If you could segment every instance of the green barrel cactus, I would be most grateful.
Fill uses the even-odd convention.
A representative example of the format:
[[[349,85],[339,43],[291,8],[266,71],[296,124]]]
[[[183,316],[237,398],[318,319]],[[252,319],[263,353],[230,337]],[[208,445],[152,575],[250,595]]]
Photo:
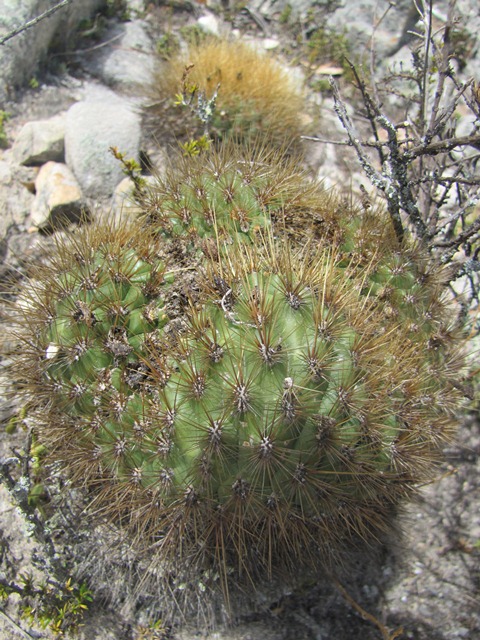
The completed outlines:
[[[444,442],[452,437],[454,412],[460,400],[458,380],[463,364],[459,349],[460,332],[445,294],[444,275],[406,241],[400,243],[382,214],[356,211],[284,164],[273,167],[260,154],[247,160],[223,152],[186,162],[145,197],[145,218],[134,227],[92,226],[58,248],[59,252],[27,285],[18,306],[20,342],[17,372],[37,410],[39,439],[73,479],[94,491],[96,510],[131,531],[133,547],[153,553],[170,589],[176,576],[218,576],[226,593],[231,575],[251,580],[280,571],[333,564],[356,543],[376,540],[390,529],[396,506],[414,492],[419,483],[430,479]]]

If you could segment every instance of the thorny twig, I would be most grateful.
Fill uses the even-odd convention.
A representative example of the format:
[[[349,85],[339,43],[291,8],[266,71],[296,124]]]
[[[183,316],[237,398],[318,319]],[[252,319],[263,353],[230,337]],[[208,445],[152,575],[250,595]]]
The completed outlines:
[[[34,536],[36,540],[42,544],[49,562],[55,574],[60,580],[68,577],[60,561],[51,533],[43,520],[38,516],[35,508],[30,505],[28,500],[30,487],[30,453],[32,441],[32,433],[31,428],[27,434],[24,454],[0,459],[0,480],[6,487],[19,510],[25,518],[28,534]],[[11,472],[11,467],[21,466],[21,476],[16,480]]]
[[[0,45],[2,45],[9,40],[39,23],[39,22],[52,15],[61,8],[65,7],[74,0],[63,0],[38,16],[23,24],[9,32],[5,35],[0,38]]]
[[[441,263],[453,265],[452,273],[456,275],[466,274],[474,284],[470,297],[471,301],[479,297],[478,276],[473,276],[480,268],[480,221],[472,215],[480,200],[480,180],[476,171],[480,146],[480,88],[473,80],[459,81],[454,70],[454,32],[459,23],[455,16],[456,0],[450,0],[446,19],[442,27],[435,32],[432,17],[434,4],[429,0],[422,3],[412,3],[417,12],[420,32],[411,31],[414,42],[413,66],[410,71],[401,68],[380,81],[373,79],[371,88],[360,75],[354,64],[349,62],[356,87],[360,92],[364,109],[361,115],[371,130],[371,138],[360,135],[334,80],[330,78],[336,114],[347,134],[347,142],[338,141],[353,147],[364,171],[374,187],[383,194],[397,236],[400,242],[408,229],[426,250]],[[387,114],[382,103],[382,92],[400,98],[403,115],[394,117]],[[470,131],[457,132],[458,109],[467,110],[472,120]],[[412,82],[415,89],[412,97]]]

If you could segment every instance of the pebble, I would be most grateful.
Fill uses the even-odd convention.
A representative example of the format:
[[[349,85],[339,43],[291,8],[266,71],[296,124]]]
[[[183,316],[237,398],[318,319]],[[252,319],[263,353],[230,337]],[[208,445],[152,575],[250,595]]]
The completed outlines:
[[[208,14],[200,17],[197,21],[198,25],[206,32],[213,35],[218,36],[220,32],[219,29],[219,24],[217,18],[212,14]]]
[[[278,48],[280,44],[279,40],[278,40],[274,38],[265,38],[263,41],[263,46],[265,50],[272,50]]]
[[[78,221],[86,211],[84,198],[80,187],[73,174],[64,163],[48,162],[41,167],[35,181],[36,195],[32,205],[31,214],[31,223],[38,228],[53,227],[65,220],[72,221]]]
[[[63,113],[46,120],[30,121],[23,126],[15,140],[12,150],[14,160],[20,164],[28,166],[45,164],[44,163],[49,161],[64,162],[64,151],[65,117]]]

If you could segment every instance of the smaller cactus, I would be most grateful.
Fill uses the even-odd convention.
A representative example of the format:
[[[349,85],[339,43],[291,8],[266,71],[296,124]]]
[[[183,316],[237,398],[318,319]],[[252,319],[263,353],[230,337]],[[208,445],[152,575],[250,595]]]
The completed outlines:
[[[161,330],[168,321],[165,292],[173,278],[166,270],[155,243],[143,233],[128,229],[120,231],[101,225],[83,230],[75,240],[64,246],[58,245],[58,254],[47,266],[39,267],[23,296],[20,306],[21,318],[17,321],[21,327],[24,350],[22,354],[26,387],[34,389],[34,400],[47,406],[51,421],[101,424],[125,402],[135,402],[135,394],[148,376],[149,366],[146,362],[147,344],[161,340]]]
[[[189,138],[201,136],[204,132],[189,112],[172,106],[175,95],[179,92],[185,69],[189,69],[187,84],[191,91],[205,97],[205,102],[218,92],[215,109],[211,121],[210,133],[216,139],[234,139],[244,143],[256,140],[275,147],[299,138],[306,131],[301,115],[305,107],[304,99],[301,92],[285,69],[269,55],[260,53],[252,46],[238,41],[209,38],[199,44],[190,46],[188,52],[172,56],[167,62],[159,61],[158,69],[147,92],[150,106],[145,109],[147,120],[157,138],[162,139],[173,130],[178,138],[187,129]],[[168,122],[168,130],[164,129]]]

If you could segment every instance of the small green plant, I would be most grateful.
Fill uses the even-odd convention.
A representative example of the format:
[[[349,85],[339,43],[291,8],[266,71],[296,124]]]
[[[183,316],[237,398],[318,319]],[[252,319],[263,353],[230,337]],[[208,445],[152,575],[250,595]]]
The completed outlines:
[[[331,87],[328,79],[326,78],[321,78],[312,81],[310,87],[311,85],[312,90],[317,92],[320,93],[326,94],[331,92]]]
[[[180,143],[180,147],[183,151],[183,155],[187,157],[194,157],[200,155],[201,153],[209,150],[211,146],[211,140],[205,135],[195,139],[190,140],[184,143]]]
[[[279,23],[282,24],[288,24],[291,18],[292,14],[292,6],[288,3],[282,11],[279,17]]]
[[[0,109],[0,148],[6,149],[9,144],[7,135],[5,131],[5,124],[9,118],[10,114]]]
[[[139,625],[135,630],[135,635],[134,640],[168,640],[170,637],[170,628],[165,626],[162,620],[158,620],[145,625]]]
[[[8,582],[0,579],[0,597],[6,601],[13,593],[20,598],[20,606],[22,617],[31,624],[37,625],[42,629],[48,629],[56,637],[60,637],[66,634],[75,634],[82,622],[83,617],[93,599],[92,593],[85,584],[75,585],[71,578],[62,584],[51,580],[37,583],[30,574],[20,574],[18,583]]]
[[[146,186],[146,181],[142,174],[142,167],[136,159],[132,158],[127,158],[125,154],[119,151],[118,147],[110,147],[110,151],[115,158],[121,163],[123,172],[132,182],[134,186],[134,197],[138,197],[142,193]]]
[[[121,20],[126,21],[130,19],[130,11],[128,7],[128,3],[124,0],[107,0],[106,3],[105,15],[108,17],[117,17]]]
[[[312,32],[307,42],[308,56],[311,63],[315,62],[319,63],[327,62],[341,64],[343,59],[350,55],[350,47],[346,32],[339,32],[320,26]]]
[[[315,28],[311,28],[307,40],[302,33],[298,33],[297,40],[306,58],[304,64],[310,69],[309,82],[313,90],[323,93],[331,93],[331,88],[327,79],[323,80],[315,75],[315,70],[320,66],[324,65],[337,67],[341,72],[344,79],[349,82],[354,79],[350,61],[353,60],[357,63],[358,55],[352,49],[347,30],[339,31],[329,28],[322,24],[314,23]]]
[[[172,33],[165,33],[157,40],[156,47],[157,54],[163,59],[168,60],[174,55],[178,54],[180,47],[180,43],[177,37]]]
[[[209,34],[197,24],[192,25],[188,25],[181,27],[179,32],[185,42],[189,46],[200,46],[208,40],[212,40],[213,36]]]

